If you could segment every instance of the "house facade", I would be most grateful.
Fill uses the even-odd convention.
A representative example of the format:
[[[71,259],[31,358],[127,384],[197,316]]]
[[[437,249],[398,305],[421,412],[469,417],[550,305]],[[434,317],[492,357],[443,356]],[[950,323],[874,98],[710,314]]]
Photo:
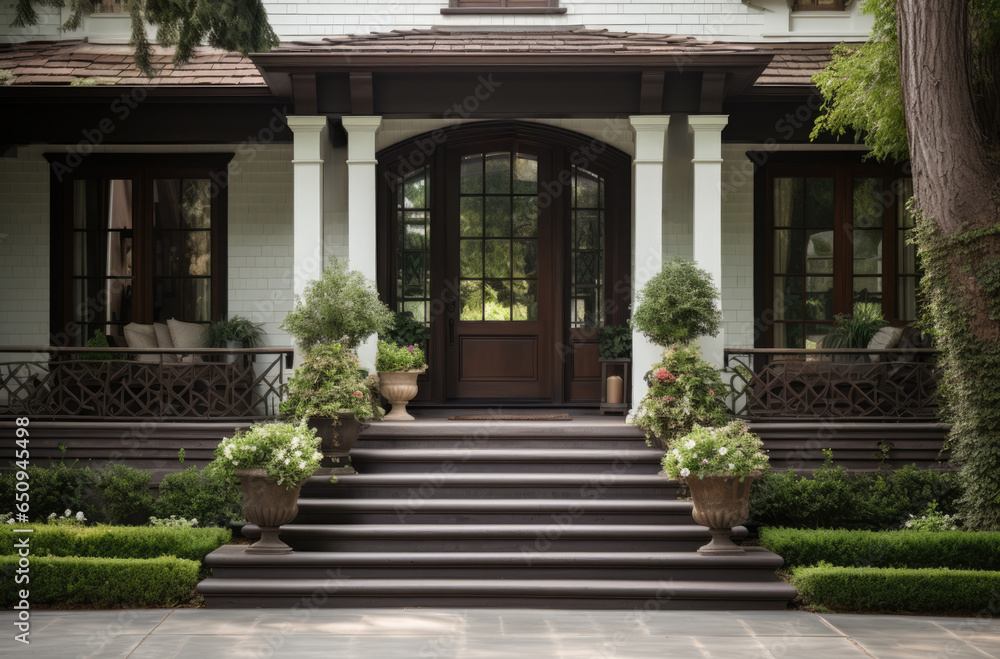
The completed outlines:
[[[720,366],[737,357],[749,366],[772,359],[752,351],[816,349],[838,315],[871,304],[896,328],[915,321],[917,268],[903,205],[909,188],[905,168],[869,163],[853,140],[808,139],[821,102],[809,77],[828,63],[834,43],[865,40],[870,21],[852,0],[748,0],[645,2],[420,0],[370,3],[266,2],[282,46],[248,57],[201,48],[188,66],[173,68],[167,51],[157,51],[162,73],[152,80],[138,76],[127,47],[128,20],[111,1],[73,33],[58,29],[66,13],[43,7],[39,26],[15,30],[4,13],[0,68],[13,71],[14,84],[0,88],[4,118],[0,164],[1,344],[9,346],[81,346],[98,328],[122,347],[124,325],[178,320],[202,324],[239,313],[265,325],[267,346],[291,345],[278,326],[301,290],[331,258],[345,259],[377,283],[384,301],[429,326],[429,370],[422,381],[420,401],[441,405],[457,402],[596,406],[602,393],[596,328],[627,322],[633,295],[671,256],[693,258],[721,288],[722,333],[701,343],[706,356]],[[846,405],[868,401],[872,420],[899,416],[893,405],[913,402],[913,388],[883,401],[842,375]],[[643,371],[658,358],[658,349],[636,333],[634,339],[633,401],[644,393]],[[925,391],[914,416],[932,416]],[[785,381],[781,400],[803,396]],[[375,349],[368,343],[360,357],[372,365]]]

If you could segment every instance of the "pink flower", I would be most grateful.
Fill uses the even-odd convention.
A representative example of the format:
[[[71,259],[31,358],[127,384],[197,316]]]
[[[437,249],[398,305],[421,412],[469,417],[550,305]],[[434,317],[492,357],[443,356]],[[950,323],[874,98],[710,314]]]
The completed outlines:
[[[708,463],[707,459],[703,459],[701,463],[702,464],[706,464]]]
[[[415,346],[411,345],[407,347],[407,348],[410,353],[413,354],[415,350]]]
[[[353,391],[353,395],[358,398],[363,398],[364,396],[363,392],[359,391],[355,391],[354,393]]]
[[[661,368],[656,371],[656,377],[660,380],[669,383],[677,379],[665,368]]]
[[[666,395],[664,396],[663,396],[662,400],[668,403],[672,402],[674,399],[672,396]]]

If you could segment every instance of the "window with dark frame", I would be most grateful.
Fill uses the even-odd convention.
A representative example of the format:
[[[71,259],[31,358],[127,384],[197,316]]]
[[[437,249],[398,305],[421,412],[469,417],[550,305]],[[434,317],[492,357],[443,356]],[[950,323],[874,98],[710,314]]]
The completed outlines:
[[[495,14],[505,13],[516,14],[520,13],[529,14],[565,14],[568,9],[559,6],[558,0],[449,0],[448,6],[441,9],[442,14]]]
[[[454,7],[477,8],[496,8],[500,7],[509,8],[523,8],[554,7],[558,6],[558,0],[451,0],[450,6]]]
[[[66,166],[64,155],[52,155],[52,271],[51,324],[52,339],[56,344],[83,345],[98,329],[122,346],[123,327],[131,322],[163,322],[170,318],[187,322],[208,323],[226,315],[226,204],[225,167],[232,155],[220,154],[177,158],[173,154],[150,156],[91,156],[75,170]]]
[[[782,348],[815,348],[832,329],[836,314],[852,314],[862,305],[875,305],[892,325],[903,325],[917,318],[916,289],[920,277],[913,246],[906,243],[913,222],[903,208],[910,193],[905,179],[894,178],[892,167],[867,164],[842,164],[780,163],[767,166],[766,252],[764,289],[765,311],[772,319],[767,331],[767,346]]]
[[[793,11],[842,11],[846,9],[846,0],[794,0],[792,7]]]

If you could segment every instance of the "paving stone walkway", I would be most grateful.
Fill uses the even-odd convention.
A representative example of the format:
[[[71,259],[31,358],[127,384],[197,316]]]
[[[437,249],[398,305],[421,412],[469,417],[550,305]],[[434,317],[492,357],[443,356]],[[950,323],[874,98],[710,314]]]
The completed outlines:
[[[1000,659],[1000,619],[812,614],[798,611],[760,612],[559,611],[502,609],[235,610],[178,609],[74,612],[33,611],[29,646],[14,641],[14,612],[0,612],[0,656],[63,659],[79,657],[149,659],[285,658],[443,658],[593,659],[665,657],[742,659],[802,658],[951,659]]]

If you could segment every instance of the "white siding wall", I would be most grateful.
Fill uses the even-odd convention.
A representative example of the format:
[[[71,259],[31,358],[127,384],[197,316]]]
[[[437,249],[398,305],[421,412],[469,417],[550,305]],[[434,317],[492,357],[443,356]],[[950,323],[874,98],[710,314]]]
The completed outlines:
[[[288,346],[290,340],[277,327],[292,305],[292,183],[291,146],[271,145],[255,149],[240,149],[232,147],[237,153],[230,165],[228,251],[229,313],[242,314],[264,324],[267,345]],[[44,345],[48,343],[49,301],[49,173],[42,152],[65,150],[58,146],[20,147],[16,158],[0,158],[0,338],[0,345]],[[215,145],[202,147],[168,148],[160,146],[141,146],[114,148],[95,147],[95,152],[172,152],[225,151],[226,146]]]
[[[853,2],[847,12],[809,12],[789,13],[787,0],[672,0],[658,2],[639,0],[604,2],[597,0],[561,0],[560,5],[569,11],[561,15],[441,15],[440,9],[448,5],[447,0],[378,0],[370,2],[334,0],[265,0],[271,23],[283,40],[417,28],[469,25],[546,26],[575,25],[631,32],[681,34],[732,40],[795,39],[800,33],[804,38],[830,40],[863,38],[870,28],[871,18],[860,14],[860,1]],[[14,40],[80,38],[86,36],[105,42],[126,43],[129,31],[128,18],[120,15],[87,16],[78,32],[62,32],[59,28],[69,12],[43,6],[36,8],[41,18],[39,25],[22,29],[10,28],[14,13],[14,0],[4,0],[0,5],[0,41],[5,34]]]

